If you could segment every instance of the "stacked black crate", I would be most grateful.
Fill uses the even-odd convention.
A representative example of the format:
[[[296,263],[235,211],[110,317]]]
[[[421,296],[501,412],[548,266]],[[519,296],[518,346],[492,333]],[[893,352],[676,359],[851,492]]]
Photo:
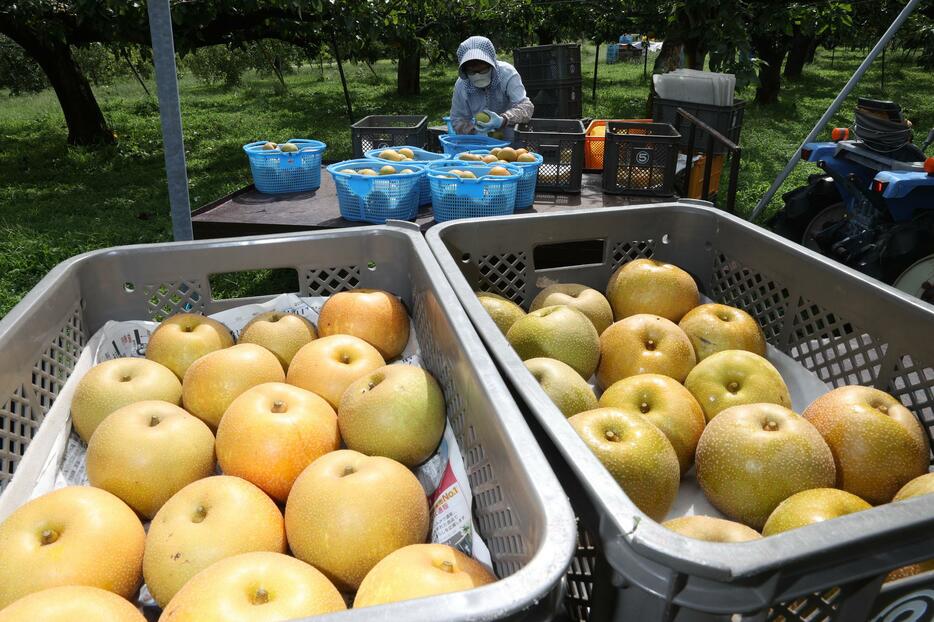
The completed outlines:
[[[582,85],[580,44],[560,44],[519,48],[514,51],[514,64],[522,79],[529,97],[535,105],[534,117],[538,118],[555,119],[580,119],[582,115]]]

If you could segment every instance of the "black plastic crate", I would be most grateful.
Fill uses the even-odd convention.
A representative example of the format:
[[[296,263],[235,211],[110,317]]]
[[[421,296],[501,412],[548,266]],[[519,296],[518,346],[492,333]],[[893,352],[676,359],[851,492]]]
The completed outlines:
[[[423,147],[427,145],[427,117],[422,115],[370,115],[351,125],[353,153],[353,158],[362,158],[367,151],[380,148],[406,145]]]
[[[653,101],[653,121],[670,124],[676,128],[680,125],[681,139],[681,145],[686,148],[689,140],[689,133],[685,123],[680,121],[676,110],[680,107],[731,140],[735,145],[739,143],[746,102],[737,98],[731,106],[719,106],[676,100],[655,97]],[[695,152],[704,150],[706,139],[704,132],[697,131],[695,137]],[[713,153],[726,153],[726,148],[722,145],[714,144]]]
[[[561,81],[581,78],[581,52],[579,44],[559,44],[518,48],[514,50],[514,64],[525,84],[539,82]]]
[[[440,125],[436,126],[429,126],[427,136],[427,145],[426,150],[437,153],[443,153],[443,148],[440,142],[439,136],[449,133],[447,125]]]
[[[680,134],[668,123],[645,123],[621,121],[608,121],[605,143],[602,185],[604,193],[658,196],[673,196],[675,172],[679,150]]]
[[[515,133],[515,144],[542,155],[543,162],[539,169],[537,181],[537,190],[544,191],[574,193],[580,192],[584,159],[585,130],[581,120],[538,118],[533,118],[528,123],[519,125]]]
[[[552,119],[580,119],[582,115],[582,81],[578,79],[545,83],[525,83],[526,91],[535,107],[534,113],[536,117]]]

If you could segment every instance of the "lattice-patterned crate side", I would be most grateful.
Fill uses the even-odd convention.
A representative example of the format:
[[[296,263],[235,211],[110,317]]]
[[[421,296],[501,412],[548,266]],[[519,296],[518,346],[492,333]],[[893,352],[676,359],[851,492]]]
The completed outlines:
[[[42,411],[47,412],[73,370],[85,343],[80,301],[75,306],[50,344],[33,366],[31,381],[34,393]]]
[[[767,618],[769,622],[813,622],[829,620],[833,620],[840,602],[842,592],[838,587],[821,593],[815,593],[788,603],[775,604],[770,611]]]
[[[447,416],[460,446],[473,495],[474,512],[480,530],[489,544],[497,573],[501,577],[507,576],[522,568],[526,559],[524,541],[497,481],[492,466],[472,425],[465,426],[465,416],[466,408],[456,386],[451,366],[439,347],[429,326],[430,319],[426,309],[427,296],[416,296],[413,308],[413,315],[422,356],[426,367],[437,379],[445,396]]]
[[[597,550],[593,539],[578,519],[578,542],[577,551],[567,572],[567,589],[566,600],[569,608],[568,613],[573,622],[583,622],[589,619],[596,562]]]
[[[767,340],[778,347],[783,346],[778,342],[784,326],[790,295],[785,287],[760,272],[751,269],[720,252],[714,252],[713,257],[713,268],[710,282],[706,284],[709,295],[715,301],[742,309],[755,318],[762,328]]]
[[[640,241],[633,241],[617,242],[614,246],[610,257],[611,263],[611,273],[616,271],[622,265],[636,259],[647,258],[652,258],[655,252],[656,244],[655,240],[651,239]]]
[[[906,354],[896,358],[892,377],[886,387],[880,387],[897,398],[918,417],[924,422],[930,438],[934,427],[934,367],[929,365]]]
[[[834,313],[807,299],[800,298],[792,322],[788,346],[788,353],[827,383],[837,387],[853,384],[875,386],[881,370],[883,358],[888,346],[863,329],[853,324],[838,314]]]
[[[300,280],[301,296],[326,296],[358,287],[360,280],[360,266],[340,266],[321,268],[303,267],[300,272],[301,276]]]
[[[200,280],[191,279],[170,282],[145,285],[143,290],[147,304],[147,314],[152,321],[160,321],[176,313],[202,313],[205,305],[205,298],[203,294],[203,286]]]
[[[35,435],[44,417],[44,413],[33,407],[28,395],[28,389],[24,386],[20,386],[6,401],[0,408],[0,491],[2,491],[13,476],[17,466],[32,439]]]
[[[526,273],[529,263],[525,252],[519,251],[500,254],[482,255],[478,263],[479,277],[478,289],[499,294],[521,305],[527,302],[525,288],[527,280]]]

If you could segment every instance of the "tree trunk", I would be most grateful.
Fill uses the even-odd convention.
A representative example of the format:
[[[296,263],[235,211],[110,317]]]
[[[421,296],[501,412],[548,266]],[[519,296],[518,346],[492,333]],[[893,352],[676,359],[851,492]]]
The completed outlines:
[[[817,50],[819,46],[819,42],[816,36],[810,38],[810,40],[807,53],[806,64],[810,64],[814,63]]]
[[[703,70],[707,52],[706,48],[703,44],[703,40],[699,38],[693,38],[684,42],[685,62],[687,68],[698,70]]]
[[[57,98],[62,109],[68,130],[68,144],[83,146],[115,143],[115,134],[107,125],[90,85],[74,58],[69,45],[63,41],[52,41],[36,33],[17,29],[4,29],[4,33],[17,43],[39,64],[56,93]]]
[[[550,45],[554,43],[558,34],[555,28],[547,23],[549,20],[545,20],[535,28],[538,45]]]
[[[416,95],[420,94],[420,69],[421,47],[416,41],[410,44],[404,42],[400,49],[397,70],[397,93],[400,95]]]
[[[804,65],[807,60],[811,44],[814,38],[806,35],[796,26],[795,26],[790,48],[784,70],[784,76],[789,79],[796,80],[800,78],[802,74]]]
[[[758,56],[763,62],[759,72],[759,85],[757,89],[755,101],[762,104],[769,104],[777,102],[780,89],[782,63],[787,51],[786,37],[774,36],[754,36],[752,40],[753,46]]]
[[[654,61],[653,70],[653,74],[666,73],[677,68],[680,59],[681,43],[673,40],[665,39],[663,42],[662,47]]]

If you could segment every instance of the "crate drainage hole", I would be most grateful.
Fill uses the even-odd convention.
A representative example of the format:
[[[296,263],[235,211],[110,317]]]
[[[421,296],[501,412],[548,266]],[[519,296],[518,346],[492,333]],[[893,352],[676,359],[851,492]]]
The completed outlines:
[[[461,257],[462,264],[463,263],[467,263],[469,262],[471,257],[470,253],[464,253]]]
[[[667,233],[662,236],[662,244],[665,245],[669,244],[670,240],[669,241],[669,236]]]
[[[135,290],[135,284],[131,282],[125,282],[124,284],[124,288],[125,292],[130,293],[134,292]]]
[[[368,261],[367,266],[368,270],[373,271],[376,269],[376,263],[372,261]]]

